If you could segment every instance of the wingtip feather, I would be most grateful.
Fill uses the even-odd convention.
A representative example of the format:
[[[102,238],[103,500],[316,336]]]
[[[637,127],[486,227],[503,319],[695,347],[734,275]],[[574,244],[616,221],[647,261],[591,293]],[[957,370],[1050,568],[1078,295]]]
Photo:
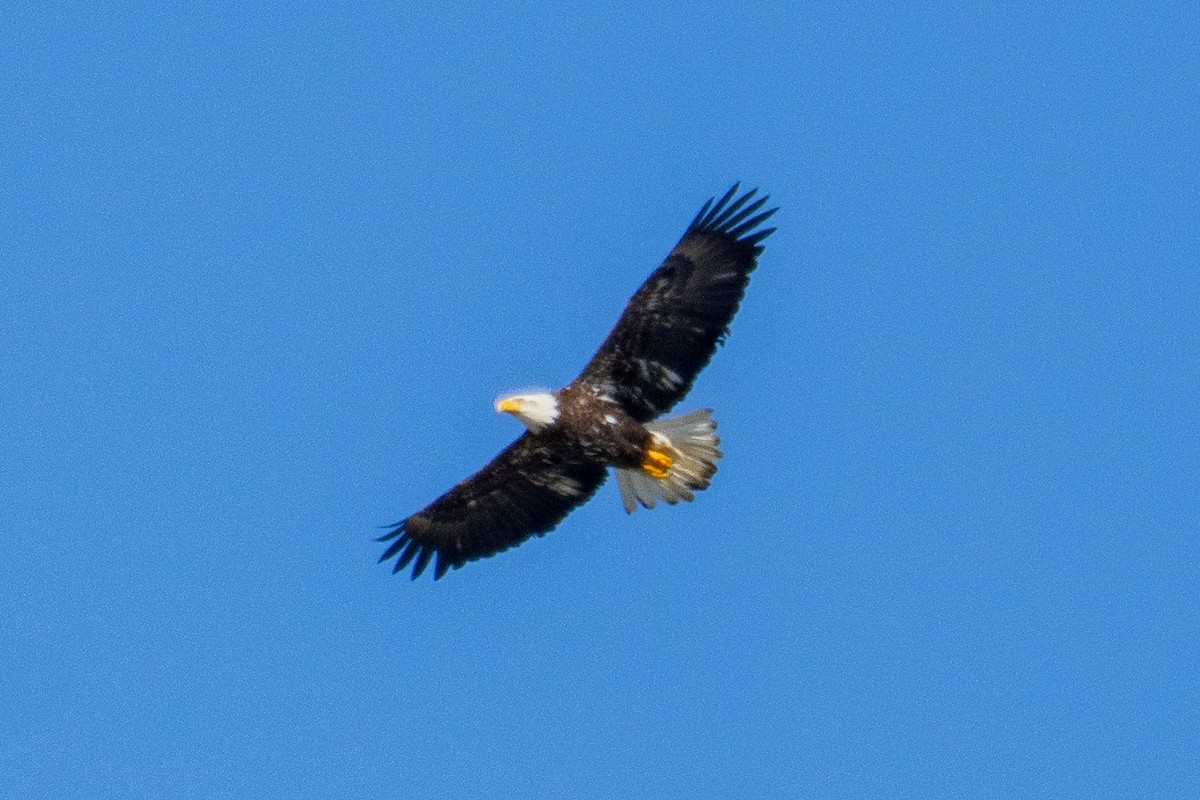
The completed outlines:
[[[719,215],[710,223],[709,227],[720,229],[724,228],[731,223],[731,219],[746,202],[752,197],[756,190],[751,190],[735,200],[723,209]]]
[[[413,566],[412,579],[414,580],[423,573],[436,551],[432,548],[427,547],[421,548]]]
[[[699,231],[713,231],[727,234],[740,241],[756,245],[774,229],[764,232],[755,232],[754,228],[772,216],[778,209],[772,208],[760,213],[756,213],[769,201],[769,195],[756,196],[758,189],[754,188],[733,199],[739,190],[740,182],[736,182],[719,200],[709,199],[704,205],[688,227],[687,233]]]
[[[737,222],[741,222],[735,227],[730,227],[727,231],[731,236],[740,239],[772,216],[779,209],[773,208],[759,214],[743,222],[739,220]],[[730,226],[734,225],[735,221],[731,221]],[[771,227],[770,231],[776,230]]]
[[[688,226],[688,230],[696,229],[700,224],[714,202],[713,198],[709,198],[704,204]]]
[[[421,549],[421,545],[415,541],[410,539],[405,544],[404,550],[399,556],[393,569],[394,574],[405,568],[413,559]]]
[[[379,560],[380,563],[393,557],[402,549],[410,543],[409,537],[402,524],[387,535],[376,540],[377,541],[386,541],[396,539],[384,551]]]

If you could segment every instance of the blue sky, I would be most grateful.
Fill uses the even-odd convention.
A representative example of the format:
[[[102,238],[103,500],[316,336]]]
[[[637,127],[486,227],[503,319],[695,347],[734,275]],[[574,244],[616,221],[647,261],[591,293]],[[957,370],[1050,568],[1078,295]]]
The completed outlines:
[[[496,3],[409,9],[400,4],[28,5],[0,20],[0,499],[6,548],[0,564],[0,797],[1200,797],[1200,413],[1200,83],[1197,11],[1088,7],[751,3],[637,5]],[[390,575],[372,538],[482,465],[521,430],[490,404],[504,390],[569,382],[704,200],[738,179],[769,192],[781,211],[729,340],[679,409],[714,407],[727,453],[712,487],[691,505],[625,515],[611,483],[551,535],[433,582]]]

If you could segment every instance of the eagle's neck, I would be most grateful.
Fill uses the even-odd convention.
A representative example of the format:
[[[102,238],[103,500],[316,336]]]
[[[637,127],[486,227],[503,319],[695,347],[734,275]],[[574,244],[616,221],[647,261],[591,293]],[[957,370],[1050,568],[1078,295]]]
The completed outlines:
[[[526,403],[522,411],[517,416],[531,431],[537,432],[557,422],[560,414],[557,398],[553,395],[548,394],[533,395],[534,402]]]

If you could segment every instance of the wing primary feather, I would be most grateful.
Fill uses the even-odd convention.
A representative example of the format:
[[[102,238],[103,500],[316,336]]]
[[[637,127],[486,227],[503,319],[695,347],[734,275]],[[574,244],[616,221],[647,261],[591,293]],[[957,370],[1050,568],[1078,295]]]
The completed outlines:
[[[725,205],[738,190],[740,183],[735,183],[730,188],[712,208],[707,213],[700,221],[699,224],[688,230],[694,230],[705,229],[711,227],[713,220],[722,212]]]
[[[393,569],[393,573],[398,572],[406,567],[410,563],[422,546],[416,541],[409,540],[405,549],[398,559]]]
[[[736,214],[723,221],[719,228],[736,236],[734,229],[740,223],[752,214],[756,212],[770,197],[764,195],[753,203],[742,209]]]
[[[414,580],[419,577],[428,565],[435,552],[434,548],[426,547],[421,549],[412,570],[412,579]]]
[[[774,214],[777,209],[770,209],[728,230],[729,235],[733,236],[740,239],[742,235],[749,232]]]
[[[739,189],[740,185],[740,181],[734,183],[720,200],[719,200],[714,209],[714,213],[725,205],[736,193]]]
[[[404,532],[403,521],[379,527],[389,528],[388,532],[381,536],[374,539],[377,542],[384,542],[395,538]]]
[[[759,243],[777,230],[773,227],[762,230],[741,240],[754,246],[755,255],[762,253],[763,246]]]
[[[395,530],[384,537],[381,537],[375,541],[387,541],[396,537],[400,537],[388,547],[380,558],[380,562],[390,559],[404,547],[409,541],[408,536],[404,533],[402,524],[399,524]]]
[[[736,200],[722,211],[720,215],[710,223],[710,227],[720,230],[730,223],[730,219],[753,195],[757,190],[753,189],[748,192]]]
[[[714,198],[709,198],[705,203],[689,225],[687,230],[691,230],[696,229],[714,202]]]

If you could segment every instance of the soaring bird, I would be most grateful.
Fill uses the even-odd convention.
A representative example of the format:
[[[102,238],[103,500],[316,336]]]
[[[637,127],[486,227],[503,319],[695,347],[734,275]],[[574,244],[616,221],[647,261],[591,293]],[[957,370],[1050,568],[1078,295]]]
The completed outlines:
[[[667,257],[631,298],[613,329],[577,378],[559,391],[516,394],[497,399],[495,410],[513,414],[528,430],[482,469],[394,527],[377,541],[391,541],[379,562],[395,558],[394,573],[413,563],[412,578],[418,577],[434,558],[434,579],[475,559],[488,557],[553,530],[571,510],[587,501],[602,484],[612,466],[625,510],[694,500],[694,492],[708,487],[721,454],[711,408],[667,418],[661,417],[686,395],[727,334],[766,238],[776,229],[759,227],[778,209],[760,210],[769,198],[752,190],[737,197],[737,183],[719,199],[706,202]]]

